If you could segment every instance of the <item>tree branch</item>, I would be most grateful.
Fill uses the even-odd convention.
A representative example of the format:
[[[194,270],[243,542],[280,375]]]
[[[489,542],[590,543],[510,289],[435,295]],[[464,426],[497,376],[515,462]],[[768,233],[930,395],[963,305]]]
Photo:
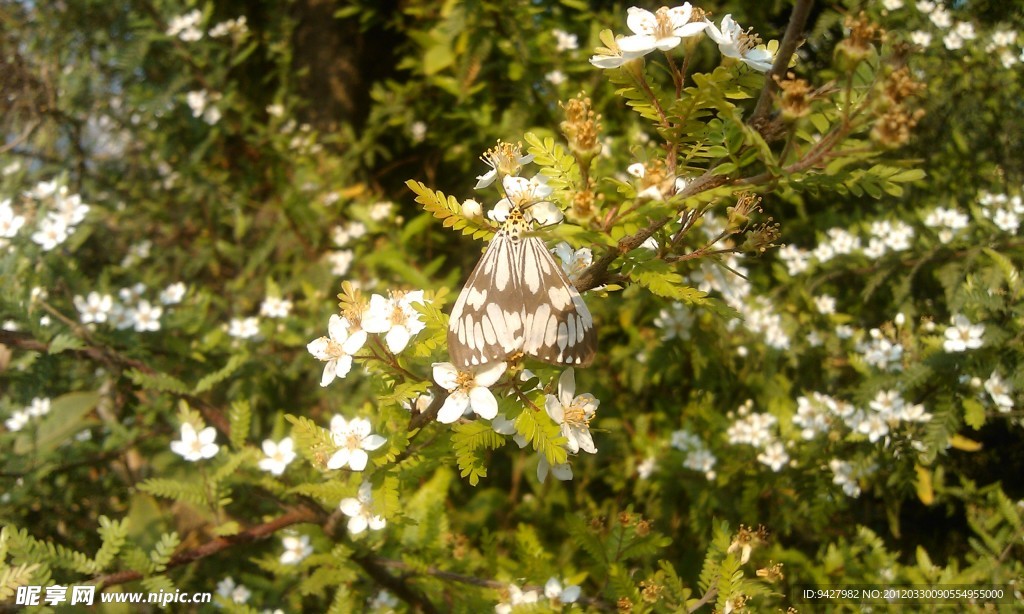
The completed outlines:
[[[206,558],[238,544],[249,543],[269,537],[280,530],[296,524],[322,521],[324,513],[318,509],[304,506],[294,508],[285,514],[265,523],[254,526],[235,535],[216,538],[196,548],[182,551],[172,556],[166,566],[169,569]],[[93,581],[101,590],[108,587],[142,579],[145,575],[136,571],[123,571],[97,577]]]
[[[792,56],[801,42],[810,11],[813,5],[813,0],[796,0],[796,4],[790,17],[789,23],[776,55],[772,68],[766,76],[766,81],[752,115],[748,123],[754,125],[766,117],[771,107],[772,98],[779,88],[775,77],[783,78],[786,74]]]

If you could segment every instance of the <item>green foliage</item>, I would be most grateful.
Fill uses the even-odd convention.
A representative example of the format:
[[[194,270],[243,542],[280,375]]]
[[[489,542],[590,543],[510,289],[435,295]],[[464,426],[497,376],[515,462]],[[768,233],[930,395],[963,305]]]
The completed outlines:
[[[477,421],[457,424],[453,427],[451,442],[462,477],[467,478],[471,485],[476,486],[481,478],[487,475],[486,459],[483,454],[485,450],[493,450],[502,447],[505,442],[504,438],[493,430],[488,423]]]
[[[416,202],[422,205],[425,211],[442,221],[444,226],[460,231],[465,235],[471,235],[476,239],[490,239],[494,233],[494,229],[480,221],[475,221],[464,216],[459,202],[452,196],[447,196],[440,191],[433,191],[421,182],[410,180],[406,182],[406,186],[416,194]]]

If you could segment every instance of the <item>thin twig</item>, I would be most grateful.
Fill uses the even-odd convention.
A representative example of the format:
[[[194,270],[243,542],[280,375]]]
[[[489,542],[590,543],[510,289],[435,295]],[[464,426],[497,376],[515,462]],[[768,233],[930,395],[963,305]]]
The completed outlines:
[[[787,71],[792,56],[795,52],[802,38],[811,9],[813,5],[813,0],[798,0],[791,14],[789,23],[778,50],[771,70],[766,76],[766,80],[757,103],[748,123],[754,124],[766,117],[771,107],[771,103],[775,93],[778,89],[778,84],[775,77],[783,78]]]

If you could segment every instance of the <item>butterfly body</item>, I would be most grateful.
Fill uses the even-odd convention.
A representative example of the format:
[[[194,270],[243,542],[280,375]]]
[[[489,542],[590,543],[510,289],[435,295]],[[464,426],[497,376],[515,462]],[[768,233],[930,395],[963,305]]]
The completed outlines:
[[[596,334],[592,317],[581,296],[555,261],[540,238],[528,233],[531,223],[518,206],[514,206],[487,248],[456,301],[449,320],[448,343],[452,363],[461,369],[503,360],[519,352],[552,364],[586,366],[592,361],[596,350]]]

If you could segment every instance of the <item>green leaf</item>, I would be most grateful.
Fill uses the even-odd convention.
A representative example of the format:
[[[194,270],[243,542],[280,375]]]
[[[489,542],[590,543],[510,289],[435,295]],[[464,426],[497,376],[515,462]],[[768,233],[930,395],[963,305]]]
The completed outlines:
[[[148,390],[153,390],[181,395],[189,393],[188,386],[176,378],[168,374],[162,373],[158,373],[148,374],[136,369],[133,369],[126,372],[127,377],[136,385]]]
[[[481,478],[487,476],[487,469],[484,463],[483,451],[497,449],[505,444],[505,437],[496,433],[488,422],[479,420],[455,424],[452,428],[453,433],[451,439],[452,444],[460,470],[461,477],[467,478],[471,486],[476,486]]]
[[[417,195],[415,201],[423,206],[425,210],[436,218],[441,220],[444,226],[460,231],[465,235],[472,235],[474,239],[482,239],[489,240],[494,234],[495,230],[482,219],[468,218],[463,215],[460,203],[452,196],[447,196],[441,191],[433,191],[421,182],[410,180],[405,185]]]
[[[232,446],[235,450],[241,450],[244,446],[250,430],[251,414],[250,404],[248,400],[240,400],[232,403],[229,410],[230,441]]]
[[[48,351],[49,355],[55,355],[68,350],[77,350],[86,346],[78,337],[65,333],[59,333],[52,338],[49,344]]]
[[[567,440],[562,436],[560,427],[549,418],[546,413],[528,407],[519,414],[514,423],[517,432],[521,435],[532,445],[533,449],[545,456],[551,466],[565,463],[567,459],[567,452],[563,446]]]
[[[41,454],[45,454],[70,441],[73,436],[91,424],[85,417],[98,405],[100,395],[96,392],[75,392],[61,396],[51,402],[50,411],[39,424],[38,430],[34,441],[26,436],[16,438],[13,450],[15,454],[26,454],[33,450]]]
[[[225,365],[220,369],[203,377],[197,384],[194,390],[195,395],[211,389],[215,385],[228,378],[240,367],[245,363],[248,358],[247,354],[237,354],[231,356]]]

